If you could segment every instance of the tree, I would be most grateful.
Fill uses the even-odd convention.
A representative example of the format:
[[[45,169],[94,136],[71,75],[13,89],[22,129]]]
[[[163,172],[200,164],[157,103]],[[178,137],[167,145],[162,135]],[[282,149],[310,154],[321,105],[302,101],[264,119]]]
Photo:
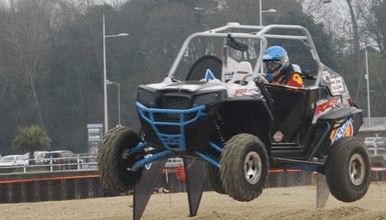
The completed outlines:
[[[30,125],[32,126],[19,128],[15,138],[13,142],[12,147],[14,150],[25,152],[31,152],[31,156],[33,156],[33,153],[38,150],[46,149],[50,149],[51,147],[51,140],[49,136],[47,134],[46,130],[39,125]]]
[[[257,0],[245,0],[242,5],[238,0],[198,0],[194,1],[178,0],[111,0],[113,6],[98,4],[103,0],[32,0],[28,1],[15,1],[14,8],[0,10],[0,99],[2,110],[0,117],[3,126],[0,129],[0,146],[10,146],[18,127],[30,126],[37,123],[48,132],[56,149],[63,148],[77,152],[87,152],[87,140],[86,123],[101,123],[103,119],[103,86],[102,13],[106,14],[106,35],[113,35],[124,32],[129,33],[129,37],[108,39],[106,43],[107,69],[108,80],[121,84],[121,118],[124,125],[130,124],[131,127],[139,127],[135,107],[136,91],[138,84],[158,82],[165,77],[185,38],[195,32],[222,26],[229,22],[254,25],[259,24],[259,5]],[[324,32],[321,25],[317,25],[302,12],[302,7],[294,0],[264,0],[263,11],[274,7],[279,13],[264,13],[263,24],[280,23],[304,25],[310,30],[323,62],[329,66],[335,61],[330,40]],[[204,54],[217,54],[215,45],[196,40],[195,47],[190,48],[188,61],[192,63]],[[116,88],[108,86],[109,124],[113,126],[117,117]],[[307,63],[298,53],[291,56],[291,61],[301,60]],[[2,147],[0,154],[11,153],[11,149]]]
[[[48,13],[53,6],[51,1],[39,0],[33,0],[18,2],[14,7],[9,21],[12,28],[9,33],[9,44],[12,45],[12,50],[17,51],[18,60],[16,74],[20,75],[20,78],[28,82],[29,90],[25,95],[30,96],[31,92],[34,101],[35,109],[37,113],[39,123],[44,125],[40,102],[38,95],[37,86],[38,81],[48,73],[47,64],[47,52],[49,48],[50,22],[50,17]]]
[[[378,48],[384,57],[386,58],[386,22],[385,24],[386,16],[386,1],[378,0],[374,0],[372,5],[371,5],[369,10],[368,13],[364,14],[363,15],[366,25],[367,36],[374,40],[375,43]]]

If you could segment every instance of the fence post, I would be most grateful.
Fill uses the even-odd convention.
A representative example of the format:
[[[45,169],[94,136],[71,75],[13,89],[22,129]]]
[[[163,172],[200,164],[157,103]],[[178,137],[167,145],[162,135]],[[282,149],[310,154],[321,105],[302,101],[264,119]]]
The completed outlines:
[[[52,160],[52,156],[50,156],[50,171],[53,172],[53,165],[52,167],[53,163]]]
[[[79,154],[77,154],[77,169],[80,170],[80,163]]]

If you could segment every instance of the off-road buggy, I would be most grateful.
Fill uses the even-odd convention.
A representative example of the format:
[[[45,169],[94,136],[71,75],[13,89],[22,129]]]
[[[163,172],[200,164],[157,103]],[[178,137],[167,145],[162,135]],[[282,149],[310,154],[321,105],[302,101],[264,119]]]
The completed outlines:
[[[138,86],[136,104],[141,125],[141,130],[137,132],[130,128],[125,127],[114,129],[107,134],[99,150],[99,169],[104,185],[110,188],[121,191],[133,189],[140,179],[143,172],[156,162],[171,157],[180,157],[192,160],[205,161],[208,184],[219,193],[224,193],[239,201],[251,201],[260,195],[264,186],[268,169],[297,169],[317,172],[326,175],[328,185],[331,192],[337,199],[346,202],[356,201],[364,196],[367,191],[370,179],[369,158],[362,141],[355,136],[362,123],[362,111],[352,102],[343,78],[321,62],[310,34],[304,27],[284,25],[254,26],[230,23],[225,26],[203,32],[193,34],[186,39],[166,78],[160,83]],[[267,45],[283,45],[289,53],[290,59],[309,71],[301,73],[306,87],[299,88],[282,85],[272,85],[264,80],[262,56]]]

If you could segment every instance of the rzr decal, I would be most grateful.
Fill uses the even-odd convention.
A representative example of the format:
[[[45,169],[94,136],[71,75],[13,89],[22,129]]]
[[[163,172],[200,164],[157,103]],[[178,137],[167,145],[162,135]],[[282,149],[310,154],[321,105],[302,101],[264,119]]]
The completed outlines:
[[[213,73],[210,69],[207,69],[205,74],[205,78],[204,79],[206,82],[215,80],[216,78]]]
[[[322,100],[317,102],[315,113],[314,115],[316,116],[320,115],[329,111],[336,106],[341,103],[341,99],[337,97],[334,97],[329,100]]]
[[[337,141],[343,137],[349,137],[353,136],[353,122],[352,118],[349,118],[342,126],[332,131],[330,138],[331,139],[331,143],[333,143]]]

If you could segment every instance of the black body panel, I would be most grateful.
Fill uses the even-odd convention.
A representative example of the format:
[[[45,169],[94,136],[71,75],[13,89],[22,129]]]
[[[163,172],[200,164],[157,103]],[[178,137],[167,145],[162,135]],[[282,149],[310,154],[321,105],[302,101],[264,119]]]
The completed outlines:
[[[314,103],[318,96],[318,90],[316,89],[313,90],[309,89],[297,89],[288,87],[273,85],[265,85],[270,94],[273,100],[273,106],[274,110],[272,111],[274,116],[273,134],[278,131],[283,132],[283,138],[279,143],[294,143],[301,144],[304,139],[306,132],[311,124],[315,109],[314,108]]]

